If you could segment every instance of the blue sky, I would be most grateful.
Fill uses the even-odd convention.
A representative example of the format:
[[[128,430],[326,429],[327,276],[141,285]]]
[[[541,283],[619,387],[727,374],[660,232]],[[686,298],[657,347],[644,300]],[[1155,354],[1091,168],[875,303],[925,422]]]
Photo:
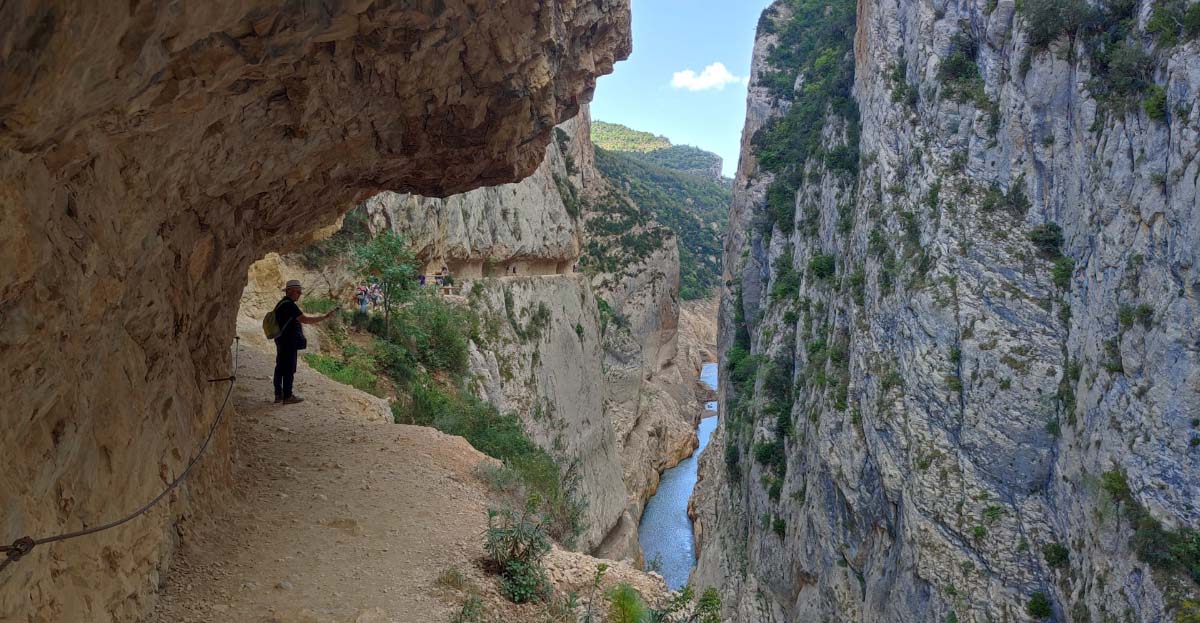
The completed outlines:
[[[616,65],[614,73],[599,80],[592,108],[593,119],[624,124],[632,128],[665,136],[675,144],[690,144],[716,153],[724,158],[724,173],[731,178],[736,168],[742,128],[745,114],[746,78],[749,74],[754,35],[759,15],[771,0],[633,0],[633,53],[629,59]]]

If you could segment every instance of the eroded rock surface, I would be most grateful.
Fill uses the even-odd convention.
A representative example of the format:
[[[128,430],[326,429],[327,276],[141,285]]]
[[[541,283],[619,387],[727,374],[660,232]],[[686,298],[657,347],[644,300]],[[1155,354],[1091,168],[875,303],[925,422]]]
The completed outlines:
[[[493,3],[480,1],[283,3],[260,0],[229,3],[81,3],[26,1],[0,4],[0,266],[0,393],[9,407],[0,412],[0,539],[53,534],[107,521],[153,497],[181,468],[213,421],[222,388],[207,381],[228,374],[238,304],[251,262],[335,221],[339,213],[382,189],[442,194],[516,180],[536,169],[555,126],[588,101],[596,77],[630,52],[628,5],[622,0]],[[230,481],[230,440],[223,430],[195,479],[143,520],[95,537],[42,548],[8,570],[0,591],[0,618],[27,621],[126,621],[145,611],[174,545],[174,521],[203,507],[208,485]]]
[[[1027,22],[1008,0],[944,5],[873,0],[858,3],[853,92],[862,129],[857,167],[835,171],[823,156],[808,160],[787,228],[768,216],[767,190],[774,178],[763,171],[752,136],[792,101],[753,87],[726,251],[729,282],[722,301],[721,348],[755,355],[759,368],[737,383],[722,370],[722,425],[701,461],[702,481],[696,499],[702,550],[695,580],[724,587],[728,621],[1025,621],[1040,618],[1079,621],[1165,621],[1195,618],[1198,586],[1183,570],[1161,562],[1169,548],[1144,540],[1156,531],[1129,521],[1136,505],[1169,529],[1195,528],[1200,520],[1200,455],[1197,451],[1200,365],[1196,265],[1200,232],[1199,159],[1200,44],[1154,45],[1153,70],[1141,76],[1163,88],[1164,111],[1150,115],[1149,92],[1118,113],[1094,97],[1110,75],[1090,64],[1084,37],[1058,36],[1046,51],[1031,50]],[[967,72],[978,70],[978,93],[956,98],[940,68],[964,40],[977,44]],[[835,150],[850,133],[831,115],[819,142]],[[763,31],[756,48],[755,81],[762,75],[774,35]],[[1055,266],[1050,222],[1062,228],[1061,253],[1075,263]],[[1140,2],[1131,13],[1134,27],[1142,26],[1154,3]],[[1151,45],[1151,37],[1138,33],[1133,45]]]

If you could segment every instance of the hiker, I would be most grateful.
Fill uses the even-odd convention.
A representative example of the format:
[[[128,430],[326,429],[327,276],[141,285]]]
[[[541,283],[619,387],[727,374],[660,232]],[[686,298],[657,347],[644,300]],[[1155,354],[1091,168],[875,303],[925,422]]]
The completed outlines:
[[[306,350],[307,344],[301,325],[318,323],[331,317],[336,312],[336,308],[321,316],[305,316],[297,303],[302,294],[302,286],[298,280],[289,280],[284,288],[285,296],[275,307],[276,322],[282,331],[275,340],[277,351],[276,365],[273,379],[275,398],[275,403],[292,404],[302,402],[303,399],[293,393],[293,384],[299,350]]]
[[[359,303],[361,313],[366,314],[368,310],[369,293],[367,288],[364,284],[357,287],[356,299]]]

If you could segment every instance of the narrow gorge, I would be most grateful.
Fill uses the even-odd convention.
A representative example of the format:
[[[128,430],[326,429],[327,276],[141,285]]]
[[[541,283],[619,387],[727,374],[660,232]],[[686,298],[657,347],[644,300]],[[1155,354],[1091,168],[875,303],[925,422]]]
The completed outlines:
[[[1196,0],[758,0],[749,3],[604,0],[215,0],[211,2],[0,0],[0,498],[0,622],[111,623],[836,623],[1200,623],[1200,3]],[[288,281],[301,282],[304,334],[293,396],[269,395],[281,343],[266,335]],[[728,149],[713,146],[729,121]]]

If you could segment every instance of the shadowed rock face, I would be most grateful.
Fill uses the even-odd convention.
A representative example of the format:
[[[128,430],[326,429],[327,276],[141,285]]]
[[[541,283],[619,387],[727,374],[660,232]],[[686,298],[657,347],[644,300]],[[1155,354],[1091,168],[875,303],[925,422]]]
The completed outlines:
[[[57,533],[107,521],[149,499],[177,474],[213,420],[224,388],[206,381],[228,373],[237,305],[250,263],[271,250],[286,248],[377,190],[446,194],[519,179],[538,166],[554,125],[573,115],[590,97],[595,78],[630,52],[628,3],[623,0],[354,2],[88,3],[19,0],[0,5],[0,267],[0,394],[7,404],[0,412],[0,541]],[[40,549],[7,571],[0,589],[0,620],[133,620],[144,610],[173,547],[174,523],[213,499],[204,493],[230,479],[229,440],[220,434],[196,479],[143,520],[95,537]]]

